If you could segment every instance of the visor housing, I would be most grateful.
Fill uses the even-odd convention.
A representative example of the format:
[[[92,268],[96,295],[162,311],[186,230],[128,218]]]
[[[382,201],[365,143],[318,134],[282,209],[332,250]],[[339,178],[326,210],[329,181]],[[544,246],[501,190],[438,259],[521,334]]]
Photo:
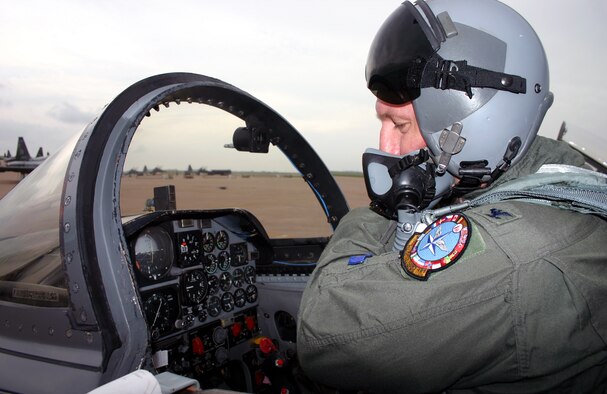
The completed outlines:
[[[481,46],[488,50],[500,44],[499,40],[479,30],[452,22],[447,12],[443,13],[437,18],[423,0],[418,0],[417,4],[424,12],[425,18],[411,2],[405,2],[391,14],[381,27],[371,46],[365,71],[368,87],[377,98],[390,104],[401,105],[420,97],[422,88],[432,88],[440,90],[451,90],[464,92],[468,99],[472,99],[477,90],[472,88],[492,88],[494,92],[500,90],[516,93],[526,93],[526,79],[519,76],[503,73],[503,62],[496,68],[486,68],[466,58],[444,59],[445,53],[441,49],[442,43],[448,47],[452,40],[457,40],[460,29],[473,30],[471,43],[483,41],[483,45],[492,41],[492,45]],[[439,19],[447,22],[450,39],[446,41],[445,29]],[[502,53],[497,59],[505,59],[506,48],[504,44]],[[479,50],[476,46],[471,52]]]
[[[440,43],[422,16],[412,3],[404,2],[386,20],[373,40],[369,53],[365,71],[368,87],[376,97],[383,101],[393,104],[404,104],[420,96],[420,87],[407,82],[407,75],[410,67],[414,67],[426,62],[440,47]]]

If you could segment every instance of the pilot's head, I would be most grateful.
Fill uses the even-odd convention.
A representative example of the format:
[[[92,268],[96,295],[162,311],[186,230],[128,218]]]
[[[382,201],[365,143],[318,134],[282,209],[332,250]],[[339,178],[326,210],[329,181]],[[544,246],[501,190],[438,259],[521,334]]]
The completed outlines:
[[[381,148],[393,154],[405,154],[426,144],[440,172],[446,171],[470,184],[491,183],[510,167],[520,161],[533,141],[546,112],[552,103],[552,95],[549,91],[549,78],[547,61],[541,42],[532,28],[520,15],[507,6],[495,0],[418,0],[413,3],[406,1],[391,14],[380,28],[371,46],[366,66],[366,78],[368,87],[378,99],[376,108],[382,124]],[[397,133],[398,113],[406,123],[408,116],[418,123],[400,133],[401,141],[394,142],[383,126],[388,118]],[[418,126],[422,139],[414,137]]]

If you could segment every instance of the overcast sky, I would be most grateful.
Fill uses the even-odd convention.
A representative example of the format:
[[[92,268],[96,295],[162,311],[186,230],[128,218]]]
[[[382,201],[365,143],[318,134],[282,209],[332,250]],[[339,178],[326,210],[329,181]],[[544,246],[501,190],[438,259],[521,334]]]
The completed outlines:
[[[108,103],[123,90],[139,80],[155,74],[180,71],[195,72],[224,80],[255,96],[276,110],[300,131],[333,170],[360,170],[361,155],[366,147],[377,147],[379,123],[375,118],[373,107],[374,97],[365,89],[364,66],[370,42],[381,23],[398,5],[398,1],[311,0],[301,1],[134,1],[0,0],[0,153],[9,149],[14,153],[18,136],[24,136],[32,154],[41,146],[52,154],[72,135],[80,131]],[[603,74],[607,56],[604,39],[607,35],[607,3],[603,0],[506,0],[509,4],[530,21],[544,43],[551,69],[551,89],[555,95],[555,103],[549,111],[540,133],[555,138],[562,120],[568,123],[569,138],[590,149],[593,155],[605,160],[607,144],[603,115],[607,96]],[[182,166],[184,162],[177,158],[172,162],[154,163],[148,165]],[[174,139],[174,131],[164,128],[163,139]],[[217,168],[226,165],[203,162],[193,164]],[[166,144],[163,149],[170,151],[174,146]]]

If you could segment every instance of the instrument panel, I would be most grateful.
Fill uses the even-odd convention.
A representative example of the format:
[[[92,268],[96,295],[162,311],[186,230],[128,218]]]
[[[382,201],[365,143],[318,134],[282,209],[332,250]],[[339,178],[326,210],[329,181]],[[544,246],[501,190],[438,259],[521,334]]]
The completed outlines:
[[[132,270],[140,296],[142,312],[147,323],[150,343],[151,367],[158,373],[166,371],[196,379],[203,388],[228,387],[236,391],[251,392],[268,392],[268,387],[294,391],[295,384],[290,374],[296,366],[296,354],[290,341],[294,343],[293,319],[286,319],[286,325],[278,321],[276,329],[269,326],[277,317],[266,313],[260,305],[257,277],[259,271],[270,266],[277,254],[287,261],[291,258],[300,259],[310,254],[310,242],[270,240],[258,219],[247,211],[235,209],[197,211],[156,211],[124,221],[123,227],[129,248]],[[264,336],[274,332],[292,334],[279,341],[274,334],[272,338]],[[265,297],[266,302],[272,303],[272,299]],[[316,246],[319,240],[312,240]]]
[[[258,290],[256,284],[256,263],[260,252],[251,240],[251,236],[257,232],[241,228],[242,219],[236,215],[219,215],[213,218],[195,216],[191,217],[170,218],[170,216],[148,223],[133,233],[129,241],[133,266],[140,293],[143,309],[152,341],[159,341],[182,332],[200,327],[215,320],[226,320],[241,312],[257,306]]]

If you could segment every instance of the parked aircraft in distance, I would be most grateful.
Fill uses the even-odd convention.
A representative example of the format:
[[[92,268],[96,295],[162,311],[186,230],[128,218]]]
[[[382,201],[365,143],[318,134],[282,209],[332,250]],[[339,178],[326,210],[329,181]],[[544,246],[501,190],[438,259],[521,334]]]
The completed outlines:
[[[23,137],[19,137],[16,154],[14,157],[10,155],[10,150],[2,159],[2,164],[0,164],[0,172],[18,172],[23,174],[27,174],[31,172],[41,164],[48,156],[44,156],[42,147],[40,147],[35,157],[31,158]]]

